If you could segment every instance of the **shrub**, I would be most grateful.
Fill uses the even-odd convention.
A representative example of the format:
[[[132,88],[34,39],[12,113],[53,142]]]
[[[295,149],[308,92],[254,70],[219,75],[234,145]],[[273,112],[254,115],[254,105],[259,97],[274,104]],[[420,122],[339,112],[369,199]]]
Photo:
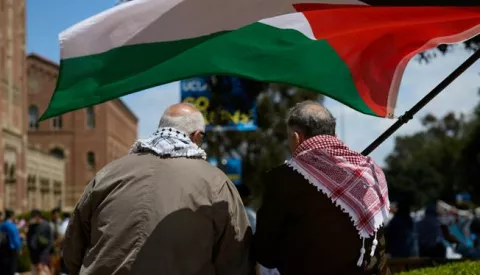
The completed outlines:
[[[29,221],[30,219],[30,212],[26,212],[28,213],[22,213],[18,215],[17,214],[17,219],[26,219],[24,220]],[[41,211],[41,214],[45,219],[50,220],[51,218],[51,212],[49,211]]]
[[[31,267],[31,265],[28,248],[27,248],[25,244],[24,246],[23,244],[21,253],[19,254],[17,266],[17,272],[22,273],[30,271]]]
[[[398,273],[400,275],[469,275],[480,274],[480,261],[466,261],[468,262],[454,263],[448,264],[436,267],[420,269],[407,272]]]

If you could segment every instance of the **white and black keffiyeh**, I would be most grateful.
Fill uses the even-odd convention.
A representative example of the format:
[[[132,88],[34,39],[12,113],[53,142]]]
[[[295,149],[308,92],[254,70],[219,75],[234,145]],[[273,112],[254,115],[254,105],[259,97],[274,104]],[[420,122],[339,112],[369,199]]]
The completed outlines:
[[[160,128],[147,139],[140,139],[135,142],[130,151],[130,154],[144,152],[148,149],[161,157],[168,158],[177,158],[181,157],[192,158],[200,158],[206,160],[206,152],[193,142],[189,138],[187,134],[174,128],[167,127],[165,128]]]

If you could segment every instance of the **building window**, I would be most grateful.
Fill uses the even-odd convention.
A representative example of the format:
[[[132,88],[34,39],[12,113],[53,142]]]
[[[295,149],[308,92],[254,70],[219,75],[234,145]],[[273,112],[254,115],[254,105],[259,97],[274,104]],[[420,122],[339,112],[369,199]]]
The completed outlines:
[[[6,162],[4,165],[5,172],[4,173],[5,176],[4,179],[5,184],[14,184],[16,181],[16,175],[15,164],[9,165]]]
[[[64,151],[60,148],[56,147],[50,150],[50,155],[54,156],[55,157],[60,159],[64,159],[65,157]]]
[[[36,177],[33,175],[28,175],[27,186],[27,200],[28,208],[31,209],[38,208],[38,206],[36,204],[37,200],[37,196],[36,192],[37,190],[36,181]]]
[[[52,119],[52,122],[53,128],[57,130],[62,129],[63,125],[63,123],[62,116],[57,116]]]
[[[88,152],[87,155],[87,162],[90,169],[96,168],[95,167],[95,154],[92,152]]]
[[[87,110],[87,126],[90,130],[91,129],[95,128],[95,113],[93,107],[88,107]]]
[[[30,175],[28,176],[27,185],[27,190],[30,191],[35,191],[36,189],[36,177],[32,175]]]
[[[62,190],[62,186],[61,182],[57,181],[54,181],[54,194],[57,195],[61,195]]]
[[[46,209],[51,207],[51,199],[49,195],[50,189],[50,183],[48,179],[42,178],[40,180],[40,190],[41,196],[40,194],[41,199],[41,203],[40,208],[42,208]]]
[[[16,169],[15,165],[11,165],[10,168],[9,173],[9,177],[13,182],[16,178],[16,171],[15,167]]]
[[[39,111],[37,106],[33,105],[31,106],[30,106],[28,110],[29,118],[29,128],[30,130],[34,130],[38,129],[39,125],[38,123],[39,115]]]
[[[43,193],[48,193],[50,190],[50,183],[48,179],[43,178],[41,179],[40,180],[40,191]]]

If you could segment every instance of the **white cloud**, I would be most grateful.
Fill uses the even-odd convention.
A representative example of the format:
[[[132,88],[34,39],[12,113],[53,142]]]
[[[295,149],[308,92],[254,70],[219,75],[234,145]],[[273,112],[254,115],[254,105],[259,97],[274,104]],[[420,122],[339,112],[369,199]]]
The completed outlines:
[[[371,154],[382,165],[384,159],[393,148],[395,136],[413,133],[421,128],[419,119],[428,113],[441,116],[451,111],[462,112],[469,112],[479,100],[477,90],[480,86],[480,79],[478,74],[480,70],[479,61],[461,76],[444,91],[434,99],[407,124],[403,126],[391,137]],[[419,64],[415,59],[410,62],[405,72],[397,102],[396,115],[401,115],[416,103],[466,59],[471,54],[462,50],[458,50],[448,55],[438,57],[428,64]],[[330,99],[326,99],[326,105],[337,118],[339,137],[344,138],[347,144],[356,150],[361,151],[391,125],[396,121],[394,120],[377,118],[361,114]],[[139,118],[139,137],[147,137],[155,130],[161,115],[167,106],[180,102],[179,83],[177,82],[146,90],[142,92],[127,96],[123,98]]]

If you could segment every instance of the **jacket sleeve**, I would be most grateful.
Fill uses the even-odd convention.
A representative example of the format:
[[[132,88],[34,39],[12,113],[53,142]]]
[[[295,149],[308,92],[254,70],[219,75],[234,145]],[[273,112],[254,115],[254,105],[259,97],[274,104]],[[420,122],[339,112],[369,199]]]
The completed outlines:
[[[22,248],[22,244],[19,231],[17,227],[15,226],[14,225],[13,232],[13,238],[14,246],[15,250],[20,251]]]
[[[21,241],[18,229],[16,228],[15,224],[11,223],[5,223],[2,229],[6,232],[11,243],[10,245],[12,249],[19,251],[21,250]]]
[[[280,252],[283,232],[282,231],[285,227],[285,217],[284,204],[287,202],[283,195],[282,180],[277,181],[273,178],[275,169],[274,171],[268,173],[265,178],[266,184],[266,188],[263,195],[262,201],[262,205],[257,213],[257,221],[253,247],[254,247],[254,254],[258,263],[268,268],[278,268],[278,256]]]
[[[254,267],[254,262],[250,253],[250,248],[252,236],[252,231],[241,199],[233,183],[227,181],[220,190],[218,199],[219,208],[215,215],[215,225],[217,233],[220,236],[214,249],[214,263],[216,271],[215,274],[222,275],[238,275],[255,274]]]
[[[92,214],[92,208],[91,201],[92,191],[95,180],[92,180],[86,188],[82,196],[78,202],[72,214],[63,242],[63,248],[62,255],[69,274],[75,275],[79,274],[85,253],[90,241],[90,218]]]

